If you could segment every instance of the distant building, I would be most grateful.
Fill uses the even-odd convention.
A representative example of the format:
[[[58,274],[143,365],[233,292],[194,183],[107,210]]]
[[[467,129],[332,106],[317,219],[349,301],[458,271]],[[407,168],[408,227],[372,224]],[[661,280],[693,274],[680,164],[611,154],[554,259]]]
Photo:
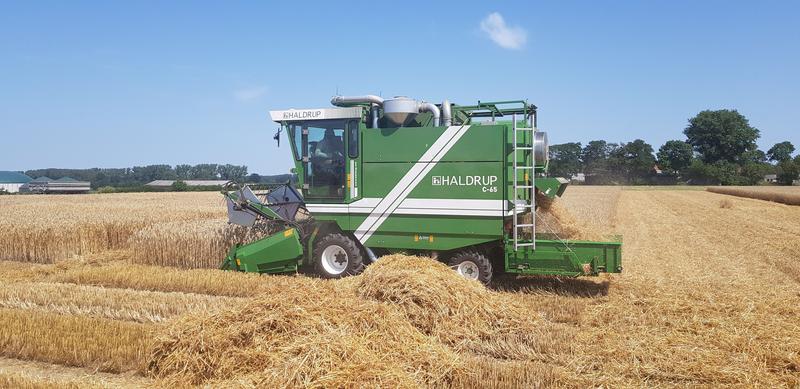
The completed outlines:
[[[55,194],[80,193],[88,193],[91,189],[90,182],[82,181],[78,181],[69,177],[63,177],[55,180],[44,176],[32,180],[19,189],[23,192],[38,193],[42,194],[46,193]]]
[[[651,173],[656,175],[660,175],[663,174],[663,170],[656,164],[651,168]]]
[[[763,177],[765,182],[772,183],[776,183],[777,181],[777,175],[775,174],[768,174]]]
[[[31,177],[28,176],[23,173],[19,172],[11,171],[0,171],[0,189],[1,189],[9,193],[15,193],[19,192],[21,186],[31,181]]]
[[[229,181],[227,180],[182,180],[186,185],[191,187],[208,186],[217,186],[221,187]],[[167,189],[173,185],[176,180],[155,180],[144,185],[146,186],[156,188]]]
[[[585,183],[586,179],[586,177],[584,173],[579,173],[572,175],[571,178],[570,178],[573,183]]]

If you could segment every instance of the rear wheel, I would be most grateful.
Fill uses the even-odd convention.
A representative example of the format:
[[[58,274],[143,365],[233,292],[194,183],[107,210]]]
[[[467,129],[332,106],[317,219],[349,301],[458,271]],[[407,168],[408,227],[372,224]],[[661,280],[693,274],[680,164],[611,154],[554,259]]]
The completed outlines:
[[[484,284],[488,284],[492,278],[492,266],[490,261],[485,255],[475,251],[465,251],[456,254],[448,260],[448,265],[452,268],[459,274],[468,279],[480,281]]]
[[[321,240],[315,245],[314,257],[316,272],[324,278],[338,278],[361,273],[364,268],[363,257],[361,251],[356,243],[350,238],[341,234],[330,234],[320,239]]]

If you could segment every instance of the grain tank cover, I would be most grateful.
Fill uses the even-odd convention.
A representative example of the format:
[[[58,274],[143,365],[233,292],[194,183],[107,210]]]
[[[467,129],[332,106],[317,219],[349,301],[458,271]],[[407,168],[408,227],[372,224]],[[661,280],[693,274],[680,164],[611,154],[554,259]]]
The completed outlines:
[[[419,111],[419,104],[416,100],[401,96],[394,97],[396,98],[384,100],[384,116],[392,126],[402,127],[411,123],[416,117]]]

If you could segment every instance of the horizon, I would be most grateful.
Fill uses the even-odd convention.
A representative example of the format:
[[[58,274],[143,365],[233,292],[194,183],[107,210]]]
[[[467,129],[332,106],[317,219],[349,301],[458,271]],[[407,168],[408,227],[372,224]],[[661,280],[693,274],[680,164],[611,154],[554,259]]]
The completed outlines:
[[[0,62],[0,127],[9,148],[0,149],[0,170],[120,168],[158,164],[196,164],[211,161],[248,166],[248,171],[265,175],[286,174],[293,165],[286,139],[278,149],[271,137],[279,125],[268,120],[268,110],[328,107],[331,95],[403,95],[438,103],[445,99],[464,105],[487,100],[526,99],[540,108],[539,127],[547,132],[552,144],[603,139],[613,144],[642,139],[657,149],[669,139],[683,140],[687,120],[703,110],[736,109],[761,131],[758,147],[764,151],[785,139],[800,147],[800,133],[793,119],[800,100],[800,25],[795,21],[800,4],[790,2],[761,4],[755,8],[743,2],[710,2],[701,4],[680,1],[663,4],[630,2],[606,4],[572,2],[555,4],[499,3],[476,7],[452,7],[446,4],[410,3],[407,8],[375,3],[364,7],[376,16],[329,4],[310,4],[300,24],[293,4],[191,4],[20,3],[0,5],[0,47],[5,61]]]

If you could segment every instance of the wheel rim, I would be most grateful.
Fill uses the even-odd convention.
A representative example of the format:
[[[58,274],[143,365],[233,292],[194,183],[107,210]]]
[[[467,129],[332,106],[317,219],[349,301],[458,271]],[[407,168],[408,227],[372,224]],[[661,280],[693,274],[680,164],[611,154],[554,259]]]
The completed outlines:
[[[462,276],[468,279],[477,280],[479,276],[479,268],[475,262],[467,260],[468,261],[464,261],[457,265],[456,271]]]
[[[321,265],[326,272],[332,275],[337,275],[342,273],[346,270],[349,263],[349,258],[346,251],[341,246],[335,245],[331,245],[324,249],[321,255]]]

